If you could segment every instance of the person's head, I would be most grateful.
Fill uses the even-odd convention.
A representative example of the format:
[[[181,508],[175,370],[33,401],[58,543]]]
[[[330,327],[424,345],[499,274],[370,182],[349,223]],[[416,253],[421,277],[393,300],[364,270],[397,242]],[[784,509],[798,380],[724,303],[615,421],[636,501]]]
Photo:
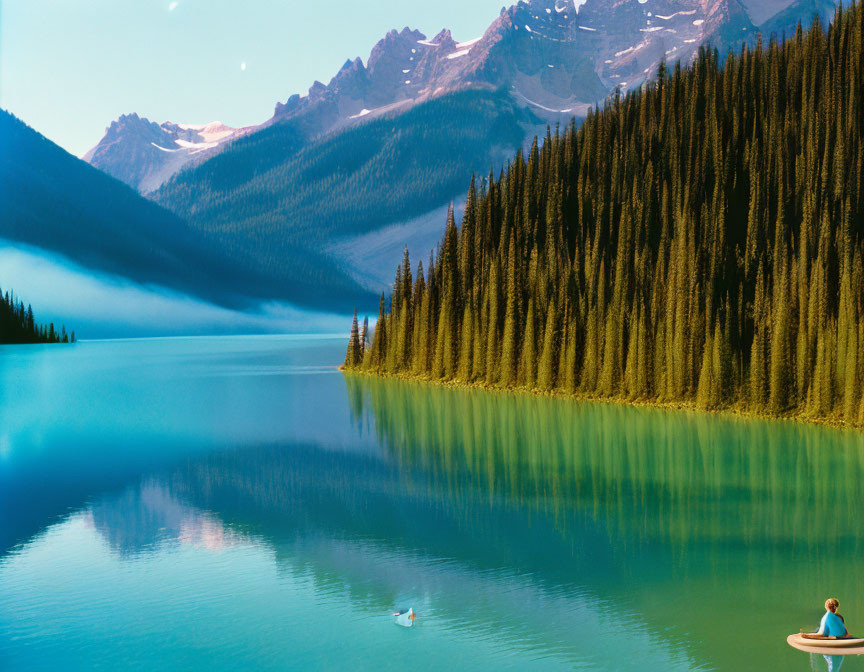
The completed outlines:
[[[839,601],[834,598],[829,598],[825,603],[826,610],[836,614],[836,611],[839,607]]]

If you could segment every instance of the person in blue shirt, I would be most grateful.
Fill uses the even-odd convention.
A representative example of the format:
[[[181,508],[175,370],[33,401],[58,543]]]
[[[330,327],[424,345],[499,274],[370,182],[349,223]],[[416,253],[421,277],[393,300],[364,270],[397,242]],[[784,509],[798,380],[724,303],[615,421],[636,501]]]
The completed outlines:
[[[829,598],[825,603],[826,612],[821,621],[819,630],[816,634],[825,636],[836,637],[847,637],[849,634],[842,617],[837,612],[839,605],[839,601],[834,598]]]

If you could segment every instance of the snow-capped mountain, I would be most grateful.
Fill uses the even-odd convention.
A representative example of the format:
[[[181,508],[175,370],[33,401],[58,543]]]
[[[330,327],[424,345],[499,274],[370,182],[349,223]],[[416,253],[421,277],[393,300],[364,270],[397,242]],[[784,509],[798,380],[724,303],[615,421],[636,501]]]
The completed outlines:
[[[727,1],[703,2],[696,0],[651,0],[643,3],[636,0],[591,0],[578,6],[571,0],[534,0],[520,2],[503,11],[481,37],[462,42],[455,41],[447,29],[430,39],[416,30],[390,31],[373,49],[365,67],[359,58],[348,62],[326,86],[316,81],[305,96],[295,95],[276,107],[274,119],[296,118],[314,113],[322,127],[334,128],[365,116],[387,113],[457,88],[481,85],[508,88],[518,100],[542,113],[578,115],[605,98],[611,89],[633,87],[646,78],[664,55],[671,60],[690,59],[700,44],[737,18],[745,30],[754,28],[739,5],[732,12]]]
[[[233,128],[216,121],[200,125],[166,122],[159,124],[133,114],[122,116],[108,127],[102,140],[82,157],[86,161],[144,193],[155,190],[169,177],[188,164],[206,159],[219,147],[232,140],[254,131],[257,127]]]
[[[183,167],[211,156],[230,140],[290,119],[306,141],[380,115],[399,112],[436,96],[469,87],[488,87],[507,90],[518,103],[551,122],[585,114],[590,107],[603,101],[616,86],[625,91],[637,86],[654,74],[661,60],[689,62],[702,44],[718,48],[722,54],[763,31],[792,32],[798,20],[808,23],[816,13],[828,19],[836,0],[522,0],[502,11],[481,36],[458,42],[446,28],[431,38],[413,29],[392,30],[373,47],[365,64],[360,58],[349,59],[326,85],[316,80],[305,95],[296,94],[276,106],[272,117],[260,125],[236,130],[217,123],[195,126],[167,122],[160,125],[132,114],[112,123],[102,141],[84,156],[85,160],[145,193],[154,190]]]
[[[327,85],[316,81],[305,95],[295,95],[276,106],[274,120],[313,117],[310,129],[320,132],[349,124],[360,118],[391,112],[458,88],[486,85],[510,90],[515,98],[541,115],[582,115],[615,88],[632,89],[653,74],[661,60],[689,62],[705,43],[724,52],[754,38],[761,24],[782,13],[788,14],[792,23],[771,28],[793,30],[798,18],[806,22],[818,11],[824,19],[834,5],[833,0],[769,0],[765,2],[728,0],[523,0],[503,11],[480,37],[458,43],[446,28],[431,39],[414,29],[392,30],[373,48],[365,67],[361,59],[348,60]]]

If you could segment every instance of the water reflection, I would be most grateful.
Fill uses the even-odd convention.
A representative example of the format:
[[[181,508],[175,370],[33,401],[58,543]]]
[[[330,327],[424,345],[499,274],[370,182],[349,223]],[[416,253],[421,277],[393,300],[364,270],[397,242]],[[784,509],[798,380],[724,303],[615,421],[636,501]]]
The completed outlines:
[[[100,344],[0,361],[0,379],[25,381],[0,409],[0,669],[90,669],[97,658],[106,669],[125,669],[131,662],[166,669],[382,668],[399,655],[437,669],[481,665],[498,669],[703,670],[864,668],[861,659],[835,660],[794,651],[784,642],[788,632],[817,627],[827,595],[839,596],[851,631],[864,631],[861,495],[864,453],[860,435],[810,427],[444,388],[328,372],[286,375],[342,358],[344,345],[219,339],[212,341]],[[393,627],[391,612],[411,605],[424,616],[412,632]],[[45,376],[17,376],[39,363]]]
[[[828,655],[822,657],[827,665],[828,672],[839,672],[840,669],[844,660],[844,656],[826,656]]]
[[[105,497],[87,509],[84,515],[86,522],[98,532],[113,551],[123,557],[131,557],[146,552],[155,552],[164,544],[174,542],[206,549],[214,552],[237,546],[244,542],[242,535],[225,527],[216,516],[183,503],[174,496],[166,483],[151,477],[146,479],[137,487],[129,487],[119,495]]]
[[[59,350],[44,346],[0,347],[0,556],[105,492],[114,492],[137,482],[139,475],[154,472],[193,453],[227,446],[314,439],[337,446],[354,435],[346,418],[344,383],[332,363],[345,356],[342,339],[313,339],[298,337],[201,338],[79,343],[75,348]]]
[[[782,642],[790,630],[817,624],[825,594],[849,595],[850,622],[864,628],[864,607],[856,590],[864,576],[858,561],[862,549],[864,446],[860,434],[779,422],[766,422],[602,404],[581,404],[538,397],[439,388],[408,382],[347,375],[346,383],[356,428],[373,434],[407,473],[423,472],[439,500],[462,508],[463,524],[470,526],[490,507],[527,516],[533,528],[539,520],[551,527],[540,548],[570,548],[559,565],[540,574],[555,580],[566,567],[597,594],[634,606],[662,638],[676,639],[696,657],[724,669],[740,668],[743,661],[802,660],[781,644],[766,649],[766,642]],[[502,538],[519,527],[503,520]],[[737,641],[734,653],[727,646],[730,639]]]
[[[693,413],[634,408],[615,404],[580,403],[529,396],[445,389],[413,383],[346,374],[346,383],[355,423],[368,429],[405,467],[426,469],[452,497],[458,497],[466,482],[487,501],[499,499],[515,507],[528,507],[552,516],[566,536],[566,513],[578,509],[609,525],[621,536],[660,540],[678,546],[701,542],[794,549],[821,557],[861,550],[864,509],[860,505],[864,475],[864,439],[858,434],[790,423],[732,419]]]
[[[614,669],[641,669],[647,659],[657,669],[692,669],[698,666],[677,637],[648,626],[633,604],[602,588],[622,579],[620,572],[606,561],[613,552],[606,535],[592,520],[582,520],[579,545],[558,535],[554,522],[533,512],[477,501],[469,491],[454,499],[450,490],[441,490],[436,475],[373,456],[326,451],[317,446],[277,445],[221,451],[195,457],[92,507],[93,526],[115,551],[126,557],[163,550],[169,542],[182,543],[189,527],[217,529],[216,539],[240,542],[250,539],[269,550],[287,582],[312,584],[321,604],[348,603],[352,611],[375,617],[390,614],[396,605],[410,604],[427,619],[425,625],[492,642],[529,660],[606,667],[602,659],[615,660]],[[628,649],[642,651],[642,657],[623,662],[619,654],[621,629],[628,631]]]
[[[742,421],[702,415],[437,388],[396,381],[346,375],[352,422],[359,440],[371,439],[384,452],[323,450],[321,446],[278,443],[198,454],[91,510],[93,523],[114,550],[128,555],[159,547],[166,539],[219,549],[253,538],[271,549],[280,571],[295,581],[310,581],[322,601],[345,594],[355,607],[381,614],[408,600],[442,624],[486,638],[508,634],[517,650],[602,667],[603,652],[622,666],[615,652],[650,649],[659,659],[652,666],[734,668],[746,661],[805,661],[782,642],[789,631],[818,620],[823,593],[850,595],[859,579],[861,512],[856,504],[864,471],[864,454],[859,436],[786,423]],[[853,604],[848,611],[851,623],[864,623],[864,609]],[[843,660],[817,658],[808,662],[837,669]]]

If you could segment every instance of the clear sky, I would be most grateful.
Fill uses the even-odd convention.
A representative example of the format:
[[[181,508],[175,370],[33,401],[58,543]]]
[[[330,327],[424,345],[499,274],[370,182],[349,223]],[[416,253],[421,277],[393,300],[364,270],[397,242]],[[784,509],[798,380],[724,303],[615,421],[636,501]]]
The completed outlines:
[[[276,102],[286,100],[292,93],[305,92],[316,78],[327,83],[346,59],[360,56],[365,62],[372,47],[389,29],[409,26],[432,36],[446,26],[458,42],[479,36],[509,0],[0,0],[0,105],[77,156],[98,142],[108,124],[123,113],[136,112],[155,121],[202,123],[218,120],[235,127],[258,123],[271,116]]]

